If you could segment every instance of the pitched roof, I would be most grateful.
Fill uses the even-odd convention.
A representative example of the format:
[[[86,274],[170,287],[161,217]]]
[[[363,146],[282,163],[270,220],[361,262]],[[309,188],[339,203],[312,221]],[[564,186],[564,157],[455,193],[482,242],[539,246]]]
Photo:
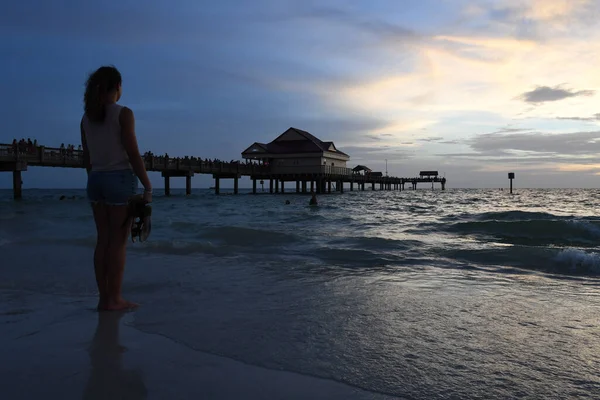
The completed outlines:
[[[265,144],[256,142],[241,154],[243,154],[249,151],[251,147],[257,145],[264,149],[267,153],[278,154],[305,153],[330,152],[349,157],[347,154],[336,149],[332,141],[324,142],[317,138],[313,135],[306,131],[291,127],[269,143]],[[279,140],[285,135],[291,131],[304,138],[300,140]]]

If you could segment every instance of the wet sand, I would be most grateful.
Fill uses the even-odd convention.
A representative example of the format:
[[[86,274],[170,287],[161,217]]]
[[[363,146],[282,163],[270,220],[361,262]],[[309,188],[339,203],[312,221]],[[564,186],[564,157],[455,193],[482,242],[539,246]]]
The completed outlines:
[[[3,389],[3,399],[192,399],[389,399],[393,397],[368,392],[333,381],[288,372],[265,369],[226,358],[197,351],[160,335],[144,333],[130,326],[136,316],[135,312],[96,312],[93,308],[93,299],[45,295],[3,289],[0,293],[0,350],[3,361],[0,365],[0,385]]]

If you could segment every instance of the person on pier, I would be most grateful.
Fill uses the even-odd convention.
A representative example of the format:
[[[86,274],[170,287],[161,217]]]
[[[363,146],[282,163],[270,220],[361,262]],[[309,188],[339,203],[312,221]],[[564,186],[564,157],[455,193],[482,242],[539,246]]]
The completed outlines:
[[[88,172],[87,195],[91,203],[97,232],[97,240],[94,255],[94,266],[99,295],[98,310],[121,310],[138,306],[122,298],[121,292],[126,256],[126,247],[132,218],[128,215],[128,202],[137,193],[138,177],[145,188],[143,198],[148,203],[152,201],[152,187],[142,158],[139,151],[135,131],[135,119],[132,110],[117,103],[122,96],[122,81],[120,72],[113,66],[102,66],[88,77],[84,97],[84,113],[80,125],[84,162]]]

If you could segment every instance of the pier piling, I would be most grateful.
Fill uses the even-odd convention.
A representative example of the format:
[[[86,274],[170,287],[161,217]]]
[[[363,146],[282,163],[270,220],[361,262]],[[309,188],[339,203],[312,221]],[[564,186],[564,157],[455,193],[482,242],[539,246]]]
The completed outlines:
[[[185,177],[186,179],[186,195],[191,195],[191,177],[193,177],[189,174]]]
[[[170,196],[170,176],[168,175],[163,175],[164,177],[164,186],[165,196]]]
[[[13,173],[13,198],[17,200],[22,198],[22,180],[21,171],[19,170],[14,170]]]

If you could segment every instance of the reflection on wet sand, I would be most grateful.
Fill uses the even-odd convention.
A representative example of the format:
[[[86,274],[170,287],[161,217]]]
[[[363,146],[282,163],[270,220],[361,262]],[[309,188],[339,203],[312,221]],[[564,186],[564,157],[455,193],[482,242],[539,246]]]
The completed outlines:
[[[89,349],[91,368],[90,376],[83,393],[83,399],[145,399],[147,395],[147,390],[140,371],[123,369],[122,358],[127,348],[119,344],[119,332],[120,320],[126,312],[99,312],[97,327]]]

